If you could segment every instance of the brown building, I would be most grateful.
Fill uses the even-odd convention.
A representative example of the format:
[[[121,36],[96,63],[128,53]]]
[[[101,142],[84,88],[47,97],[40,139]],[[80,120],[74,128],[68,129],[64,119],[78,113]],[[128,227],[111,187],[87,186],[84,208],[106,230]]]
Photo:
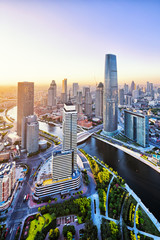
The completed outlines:
[[[22,125],[23,117],[24,117],[35,114],[34,113],[34,83],[32,82],[18,82],[18,87],[17,110],[17,133],[20,137],[22,133]]]

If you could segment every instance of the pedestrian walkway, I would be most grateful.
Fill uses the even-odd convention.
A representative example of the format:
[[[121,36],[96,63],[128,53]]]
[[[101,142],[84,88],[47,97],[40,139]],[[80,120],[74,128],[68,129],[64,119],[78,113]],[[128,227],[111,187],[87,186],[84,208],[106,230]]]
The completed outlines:
[[[109,195],[111,184],[114,178],[114,175],[113,175],[110,182],[108,186],[106,200],[106,217],[108,217],[108,213],[109,201]]]

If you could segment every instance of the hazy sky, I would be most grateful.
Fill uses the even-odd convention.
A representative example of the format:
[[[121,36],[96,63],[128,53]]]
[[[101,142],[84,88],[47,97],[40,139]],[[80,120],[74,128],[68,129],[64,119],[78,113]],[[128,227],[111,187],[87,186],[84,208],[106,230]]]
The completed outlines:
[[[156,83],[160,82],[160,1],[152,0],[130,0],[126,1],[118,0],[63,0],[40,0],[36,1],[32,0],[10,0],[0,0],[0,85],[11,84],[17,84],[18,81],[33,81],[37,84],[49,84],[53,78],[57,83],[61,83],[63,78],[68,78],[68,82],[77,82],[91,85],[104,80],[104,61],[106,53],[117,54],[118,79],[119,83],[130,82],[133,80],[138,83],[144,83],[148,81]]]

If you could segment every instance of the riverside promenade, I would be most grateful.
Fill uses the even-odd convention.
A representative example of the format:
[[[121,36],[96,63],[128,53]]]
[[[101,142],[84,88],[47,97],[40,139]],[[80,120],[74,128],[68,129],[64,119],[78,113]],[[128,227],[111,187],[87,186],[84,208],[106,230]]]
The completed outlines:
[[[156,166],[149,161],[142,158],[140,154],[140,153],[135,152],[130,149],[129,149],[126,147],[122,146],[117,143],[110,142],[110,141],[106,139],[102,136],[101,135],[97,136],[99,135],[94,135],[95,138],[108,144],[119,149],[135,158],[139,160],[145,164],[149,166],[155,170],[159,173],[160,173],[160,167]],[[115,139],[111,138],[111,140],[115,141]],[[117,139],[116,141],[118,141]]]

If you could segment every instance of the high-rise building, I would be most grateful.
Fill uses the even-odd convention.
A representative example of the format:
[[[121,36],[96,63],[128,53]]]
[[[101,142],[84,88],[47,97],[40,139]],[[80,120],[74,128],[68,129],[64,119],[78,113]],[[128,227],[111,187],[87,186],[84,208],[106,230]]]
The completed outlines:
[[[63,151],[72,150],[73,150],[74,166],[74,170],[78,169],[77,168],[77,112],[75,107],[71,102],[67,102],[69,103],[64,104],[63,115],[63,148],[62,146]]]
[[[16,166],[15,162],[11,162],[9,163],[4,163],[0,164],[0,203],[2,202],[6,202],[11,195],[11,193],[14,188],[15,182],[16,170]]]
[[[33,194],[34,199],[38,200],[40,198],[49,196],[60,193],[63,194],[69,193],[69,191],[80,188],[81,182],[81,175],[77,168],[77,113],[74,105],[70,102],[70,101],[65,104],[64,103],[63,116],[63,142],[62,151],[57,151],[53,152],[52,160],[50,170],[51,170],[52,180],[51,178],[48,184],[44,183],[45,181],[38,182],[37,184],[36,184],[34,196]]]
[[[57,86],[54,79],[53,81],[52,79],[52,83],[51,83],[49,88],[48,91],[48,106],[51,107],[56,106],[57,100],[56,98],[57,94]]]
[[[77,93],[77,101],[76,99],[77,106],[76,104],[77,113],[81,114],[82,112],[82,93],[83,92],[79,91]]]
[[[129,92],[129,86],[126,84],[124,84],[124,94],[128,94]]]
[[[85,113],[88,117],[89,116],[92,114],[92,96],[91,98],[90,88],[89,87],[85,87],[85,92],[84,105]]]
[[[95,108],[95,116],[102,119],[103,117],[103,84],[104,83],[100,82],[97,87],[96,89],[96,93]]]
[[[66,78],[62,80],[62,88],[61,99],[63,103],[66,103],[67,101],[67,79]]]
[[[37,152],[39,148],[39,123],[38,123],[36,115],[29,115],[31,116],[24,117],[22,127],[22,148],[26,149],[29,154]]]
[[[129,106],[128,107],[132,106],[132,97],[129,95],[125,95],[125,105]]]
[[[33,115],[34,113],[34,83],[32,82],[18,82],[18,90],[17,113],[17,133],[20,137],[22,134],[22,125],[23,117],[25,117],[29,115]]]
[[[120,106],[124,105],[124,89],[119,89],[119,90],[118,94],[119,92],[118,101],[119,105],[122,105]]]
[[[117,72],[117,67],[116,56],[111,54],[106,54],[105,59],[105,76],[104,87],[103,106],[103,133],[107,135],[113,135],[117,132],[118,112],[118,91]]]
[[[140,94],[140,93],[139,89],[134,90],[132,91],[132,95],[133,99],[138,99]]]
[[[130,91],[132,94],[132,91],[136,89],[136,83],[135,85],[134,81],[132,81]]]
[[[73,83],[73,88],[72,93],[73,91],[73,97],[76,98],[77,96],[77,94],[79,87],[78,83]]]
[[[150,84],[151,83],[147,82],[147,86],[146,91],[148,94],[150,91]]]
[[[149,116],[145,115],[135,112],[133,112],[125,110],[124,113],[124,131],[126,136],[130,139],[134,141],[140,145],[144,147],[148,147],[149,145],[149,128],[148,117]]]

